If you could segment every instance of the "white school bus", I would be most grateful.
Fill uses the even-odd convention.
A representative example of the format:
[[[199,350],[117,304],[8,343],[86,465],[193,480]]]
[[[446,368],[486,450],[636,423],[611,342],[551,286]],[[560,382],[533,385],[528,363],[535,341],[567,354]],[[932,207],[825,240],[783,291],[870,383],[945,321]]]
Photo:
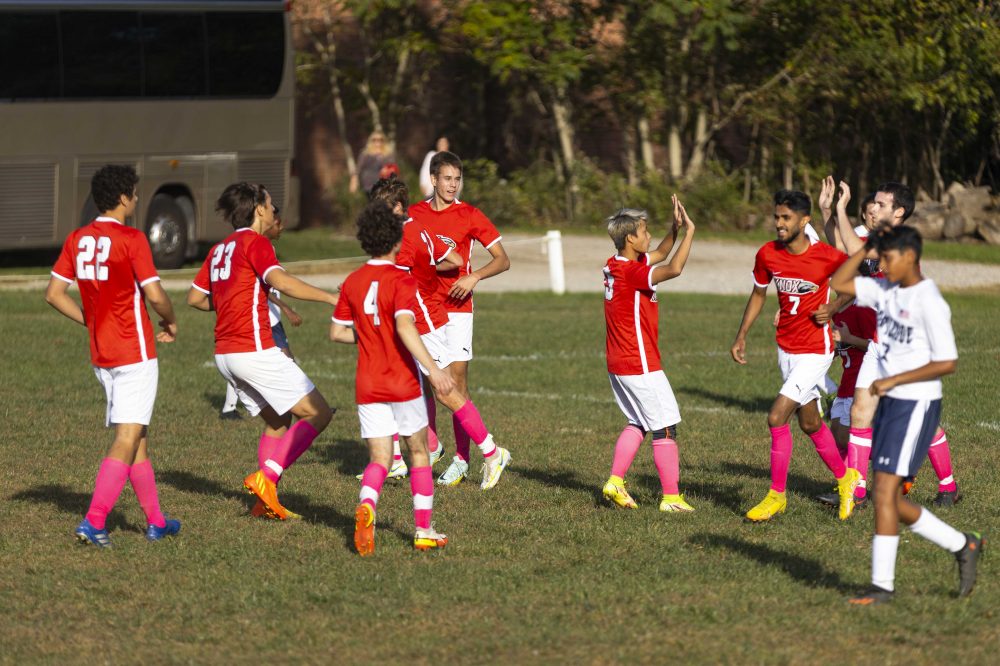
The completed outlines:
[[[297,224],[298,185],[293,170],[294,130],[294,58],[288,2],[272,0],[154,1],[0,0],[0,251],[60,246],[71,230],[90,221],[97,213],[89,194],[91,175],[106,163],[134,164],[140,176],[138,208],[128,224],[146,231],[158,268],[176,267],[231,231],[214,213],[214,202],[225,186],[240,179],[266,185],[288,226]]]

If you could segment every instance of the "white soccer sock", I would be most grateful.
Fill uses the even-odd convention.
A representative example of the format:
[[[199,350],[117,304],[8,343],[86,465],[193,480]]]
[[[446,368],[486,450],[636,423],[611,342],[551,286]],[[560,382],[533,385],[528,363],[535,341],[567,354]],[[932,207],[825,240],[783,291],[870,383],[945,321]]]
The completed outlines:
[[[921,508],[921,513],[918,519],[910,526],[910,530],[914,533],[951,552],[956,553],[965,547],[967,539],[964,534],[941,520],[926,508]]]
[[[876,534],[873,539],[872,552],[872,584],[887,591],[894,591],[894,575],[899,539],[898,535],[894,536],[880,535]]]
[[[222,410],[224,412],[232,411],[236,409],[238,398],[235,388],[231,384],[227,383],[226,386],[227,388],[225,400]]]
[[[492,435],[488,434],[486,438],[482,442],[477,444],[477,446],[485,458],[491,456],[495,453],[496,447]]]

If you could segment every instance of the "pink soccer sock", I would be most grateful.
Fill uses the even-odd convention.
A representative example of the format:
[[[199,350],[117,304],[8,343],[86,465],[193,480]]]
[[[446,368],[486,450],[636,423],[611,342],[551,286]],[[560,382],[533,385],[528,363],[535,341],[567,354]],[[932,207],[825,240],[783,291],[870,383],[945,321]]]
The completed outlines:
[[[777,492],[784,492],[786,485],[793,445],[793,441],[789,424],[786,424],[777,428],[770,428],[772,441],[770,454],[771,476],[771,489]]]
[[[312,424],[305,420],[299,420],[292,426],[288,430],[276,445],[271,456],[261,468],[265,476],[274,482],[277,483],[284,471],[307,450],[319,433]]]
[[[414,508],[414,521],[417,529],[430,529],[433,507],[434,486],[431,468],[427,467],[414,468],[410,469],[410,482]]]
[[[102,461],[97,474],[93,496],[85,518],[97,529],[104,529],[107,516],[115,504],[129,477],[130,466],[121,461],[108,457]]]
[[[470,442],[470,437],[463,427],[456,413],[452,415],[454,433],[456,444],[456,456],[466,462],[469,460]]]
[[[474,403],[470,399],[453,414],[458,420],[462,428],[475,443],[486,459],[495,454],[496,448]],[[468,451],[468,443],[465,450]]]
[[[675,495],[679,493],[679,455],[676,441],[670,438],[654,439],[652,443],[654,461],[658,471],[661,483],[663,495]]]
[[[369,503],[374,511],[376,507],[380,493],[388,473],[388,469],[377,463],[372,462],[367,465],[363,473],[362,481],[362,485],[359,498],[359,503]]]
[[[851,427],[848,449],[849,466],[861,473],[862,483],[866,482],[869,463],[871,453],[873,432],[872,428],[857,428]],[[855,498],[865,498],[867,492],[866,486],[859,484],[855,491]]]
[[[427,432],[428,446],[428,452],[433,453],[438,451],[441,445],[438,437],[436,434],[436,400],[432,392],[425,392],[424,396],[428,417],[428,428]]]
[[[275,449],[280,441],[280,438],[268,435],[262,432],[259,442],[258,449],[258,459],[259,467],[263,469],[267,460],[271,458],[274,454]]]
[[[166,522],[160,508],[154,472],[151,462],[149,459],[132,465],[129,472],[129,479],[138,500],[147,518],[148,523],[157,527],[162,528],[166,526]]]
[[[936,474],[939,479],[939,491],[946,492],[953,492],[957,489],[957,485],[954,479],[949,446],[946,434],[945,434],[942,428],[940,436],[935,438],[932,442],[928,453],[931,463]]]
[[[809,435],[810,438],[813,442],[817,452],[821,458],[836,478],[840,479],[846,472],[846,467],[844,461],[837,447],[834,436],[825,423],[821,422],[821,426],[819,430]]]
[[[635,425],[629,424],[622,431],[615,445],[611,475],[624,479],[644,438],[644,432]]]

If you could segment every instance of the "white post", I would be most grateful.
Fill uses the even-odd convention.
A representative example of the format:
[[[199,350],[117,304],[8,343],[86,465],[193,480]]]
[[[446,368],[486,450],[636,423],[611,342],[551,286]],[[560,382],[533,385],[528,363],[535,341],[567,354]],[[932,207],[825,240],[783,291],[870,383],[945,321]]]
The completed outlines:
[[[549,230],[546,235],[547,255],[548,253],[551,289],[554,294],[564,294],[566,290],[561,235],[560,230]]]

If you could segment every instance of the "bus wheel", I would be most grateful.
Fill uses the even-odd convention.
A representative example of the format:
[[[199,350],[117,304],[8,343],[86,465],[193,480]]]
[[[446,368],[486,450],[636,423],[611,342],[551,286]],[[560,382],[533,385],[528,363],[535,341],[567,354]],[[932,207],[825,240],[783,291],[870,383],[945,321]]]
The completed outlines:
[[[187,224],[182,210],[171,196],[164,194],[155,195],[148,209],[146,231],[151,248],[155,266],[162,269],[180,268],[184,260],[187,241]]]

